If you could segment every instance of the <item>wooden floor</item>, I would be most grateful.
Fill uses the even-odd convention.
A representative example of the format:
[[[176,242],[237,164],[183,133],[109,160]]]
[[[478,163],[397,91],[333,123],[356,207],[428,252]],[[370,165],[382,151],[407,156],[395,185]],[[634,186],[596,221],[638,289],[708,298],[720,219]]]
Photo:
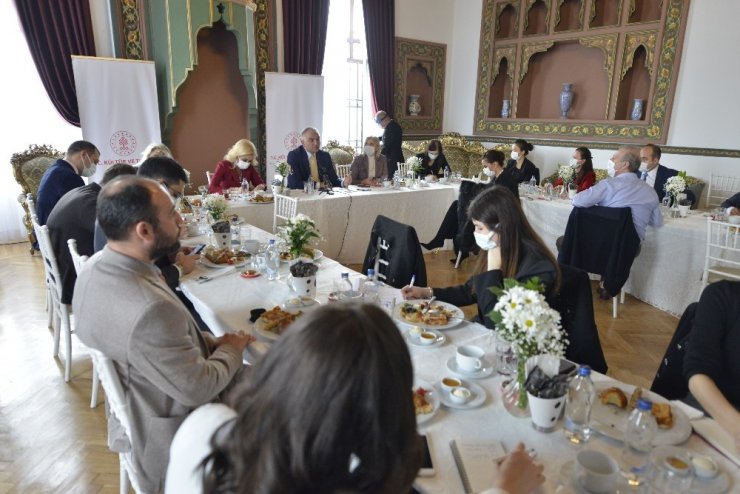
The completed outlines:
[[[63,364],[52,357],[52,333],[48,330],[41,258],[29,255],[28,244],[0,246],[0,395],[0,493],[118,493],[118,457],[107,450],[104,405],[90,410],[91,365],[82,348],[75,340],[72,379],[67,385],[63,380]],[[648,387],[677,323],[677,319],[628,296],[617,320],[611,318],[611,303],[595,299],[596,319],[611,375],[625,381]],[[472,271],[472,262],[468,261],[457,272],[449,262],[450,252],[445,251],[425,255],[430,286],[446,286],[463,282]]]

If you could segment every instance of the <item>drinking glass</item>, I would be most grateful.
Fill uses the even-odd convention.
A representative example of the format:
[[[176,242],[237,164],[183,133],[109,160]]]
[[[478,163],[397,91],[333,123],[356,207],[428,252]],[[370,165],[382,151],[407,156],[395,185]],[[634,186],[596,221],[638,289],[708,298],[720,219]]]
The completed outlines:
[[[577,194],[577,185],[574,183],[569,183],[568,186],[568,198],[571,199]]]
[[[517,366],[517,359],[511,346],[511,342],[504,340],[497,332],[494,337],[494,351],[496,362],[496,367],[499,374],[506,375],[511,375],[516,372]]]

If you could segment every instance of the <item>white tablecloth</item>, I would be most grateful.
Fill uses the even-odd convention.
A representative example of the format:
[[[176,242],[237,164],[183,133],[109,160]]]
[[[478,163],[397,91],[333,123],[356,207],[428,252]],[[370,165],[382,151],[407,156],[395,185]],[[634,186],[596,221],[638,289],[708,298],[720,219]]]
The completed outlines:
[[[664,218],[664,226],[659,229],[648,227],[645,240],[641,244],[641,252],[633,263],[629,278],[624,288],[627,293],[660,309],[676,315],[682,314],[687,305],[698,300],[706,250],[706,219],[700,211],[692,211],[688,218]],[[555,240],[564,233],[572,206],[568,200],[545,201],[540,199],[534,200],[523,199],[522,203],[524,211],[531,225],[556,256]]]
[[[563,435],[561,426],[553,433],[539,433],[532,428],[530,420],[513,418],[503,408],[500,391],[502,378],[495,375],[475,382],[484,388],[488,396],[482,407],[471,410],[452,410],[442,406],[434,417],[420,429],[421,433],[429,435],[436,472],[435,477],[418,479],[419,486],[428,493],[462,493],[462,485],[449,446],[451,439],[493,439],[501,441],[509,451],[520,441],[536,450],[538,461],[545,465],[546,484],[540,491],[546,493],[557,492],[560,469],[564,463],[573,459],[578,449],[567,441]],[[269,281],[263,276],[252,279],[241,279],[236,272],[200,285],[193,279],[201,274],[212,274],[216,270],[200,267],[182,283],[183,292],[188,296],[205,321],[217,335],[228,331],[253,330],[248,320],[250,310],[257,307],[269,308],[284,301],[292,295],[285,281],[288,268],[283,268],[280,281]],[[445,331],[448,341],[441,347],[428,349],[409,346],[416,378],[437,384],[444,375],[451,375],[445,364],[454,355],[457,345],[474,344],[482,346],[490,353],[490,332],[480,325],[464,321],[459,327]],[[317,277],[317,299],[324,303],[344,268],[333,260],[323,258]],[[730,474],[734,486],[740,485],[740,471],[733,465],[694,433],[683,446],[715,458],[722,469]],[[620,443],[595,435],[585,447],[603,451],[617,458],[620,451]],[[270,347],[265,341],[260,341],[245,353],[246,360],[253,362]],[[265,240],[271,236],[267,233],[254,229],[252,233],[254,238]],[[350,279],[357,284],[362,277],[359,273],[351,272]],[[387,289],[383,296],[394,295],[401,299],[397,290]],[[596,374],[594,381],[610,380],[605,376]]]
[[[307,195],[301,191],[291,191],[291,197],[298,198],[297,212],[311,216],[324,238],[317,245],[329,257],[344,263],[362,263],[368,244],[372,227],[377,215],[383,215],[415,228],[420,241],[425,242],[434,236],[449,206],[458,196],[459,184],[446,185],[437,184],[419,189],[375,189],[368,191],[341,189],[334,189],[334,195],[318,194]],[[274,204],[249,203],[245,201],[231,201],[229,213],[243,216],[247,223],[268,231],[272,230]]]

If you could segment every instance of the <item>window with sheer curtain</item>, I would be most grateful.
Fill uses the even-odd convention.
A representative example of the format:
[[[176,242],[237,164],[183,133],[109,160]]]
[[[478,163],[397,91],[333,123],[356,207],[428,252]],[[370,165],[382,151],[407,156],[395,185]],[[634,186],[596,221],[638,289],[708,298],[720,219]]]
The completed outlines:
[[[324,78],[324,110],[322,144],[334,139],[343,144],[353,146],[357,151],[361,150],[366,137],[370,135],[379,135],[383,132],[373,121],[369,75],[367,68],[367,53],[365,39],[365,32],[361,0],[332,0],[330,5],[326,44],[322,74]]]
[[[10,160],[12,154],[26,150],[30,144],[49,144],[64,152],[71,142],[82,138],[80,129],[69,124],[57,113],[46,93],[32,59],[19,23],[14,2],[0,2],[0,30],[3,34],[3,42],[0,46],[0,56],[6,69],[0,92],[0,106],[4,120],[2,136],[0,140],[0,157],[5,165],[0,168],[0,244],[28,241],[27,236],[22,220],[23,211],[17,199],[21,191],[13,176]]]

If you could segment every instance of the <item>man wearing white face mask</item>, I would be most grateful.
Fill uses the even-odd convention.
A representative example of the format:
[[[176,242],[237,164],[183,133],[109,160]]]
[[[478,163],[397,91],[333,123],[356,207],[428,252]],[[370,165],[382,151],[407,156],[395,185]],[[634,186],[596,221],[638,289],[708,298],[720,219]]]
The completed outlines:
[[[257,169],[257,153],[256,148],[252,142],[246,139],[241,139],[234,144],[227,152],[222,161],[219,161],[209,184],[209,193],[220,193],[233,187],[240,187],[244,182],[248,183],[251,190],[265,190],[265,184]]]
[[[668,179],[679,174],[678,170],[669,168],[660,164],[661,152],[661,148],[654,144],[646,144],[640,151],[641,164],[639,170],[641,179],[643,180],[655,190],[658,195],[659,200],[662,201],[666,193],[664,187]],[[686,189],[687,198],[695,205],[695,199],[694,195],[690,190]]]
[[[363,153],[355,157],[350,168],[350,172],[353,183],[357,183],[368,186],[379,186],[383,181],[388,179],[388,170],[386,157],[380,153],[380,142],[378,138],[374,136],[370,136],[365,139]]]
[[[640,168],[640,160],[639,151],[635,148],[622,147],[617,151],[609,162],[607,170],[611,178],[600,181],[590,188],[576,194],[572,200],[572,204],[576,207],[583,207],[600,206],[617,208],[630,207],[635,229],[641,241],[645,238],[647,226],[659,227],[663,225],[662,216],[660,212],[658,197],[654,189],[641,180],[635,173]]]
[[[94,175],[100,155],[99,151],[95,145],[87,141],[75,141],[69,147],[63,159],[59,159],[48,168],[42,177],[36,197],[36,207],[39,224],[44,225],[53,208],[61,197],[72,189],[86,185],[82,178]]]

